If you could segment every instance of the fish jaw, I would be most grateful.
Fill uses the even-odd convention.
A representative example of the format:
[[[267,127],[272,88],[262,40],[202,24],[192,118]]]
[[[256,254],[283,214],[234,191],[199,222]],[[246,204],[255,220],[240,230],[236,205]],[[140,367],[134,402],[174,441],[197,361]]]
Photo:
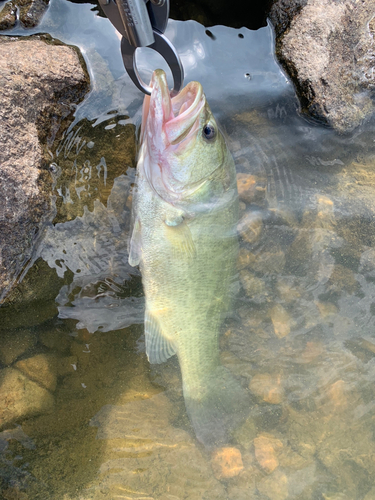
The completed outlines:
[[[166,201],[173,204],[179,202],[185,189],[184,179],[181,179],[181,166],[178,158],[190,148],[194,146],[194,140],[207,115],[207,108],[206,99],[201,84],[197,82],[191,82],[175,97],[171,99],[165,73],[161,70],[155,70],[150,83],[151,95],[145,97],[143,106],[141,138],[143,150],[142,154],[145,159],[145,174],[153,190]]]
[[[142,123],[144,125],[148,143],[153,147],[150,152],[154,149],[159,151],[177,143],[184,139],[194,126],[198,124],[201,113],[206,103],[206,101],[201,84],[194,81],[187,84],[182,91],[171,99],[165,72],[159,69],[154,71],[150,84],[152,89],[151,96],[145,96],[143,108]],[[144,139],[144,132],[142,136]]]

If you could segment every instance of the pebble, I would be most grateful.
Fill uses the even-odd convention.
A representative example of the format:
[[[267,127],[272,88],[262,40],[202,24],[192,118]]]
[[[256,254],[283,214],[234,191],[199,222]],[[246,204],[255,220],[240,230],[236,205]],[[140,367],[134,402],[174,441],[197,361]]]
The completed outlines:
[[[0,428],[14,422],[22,420],[32,416],[51,411],[54,405],[54,399],[50,392],[36,383],[32,381],[19,371],[13,368],[6,368],[0,371]]]
[[[31,333],[30,331],[21,329],[15,331],[3,332],[0,337],[0,361],[7,365],[11,365],[15,360],[29,349],[33,347],[36,343],[36,336]]]
[[[243,269],[240,273],[240,280],[245,291],[246,295],[247,295],[257,302],[263,302],[267,294],[266,287],[264,281],[253,274]]]
[[[323,195],[319,195],[317,198],[317,211],[316,224],[326,229],[330,229],[333,225],[335,221],[334,216],[334,205],[333,201],[329,198]]]
[[[347,408],[348,404],[346,394],[347,390],[346,383],[342,380],[338,380],[328,388],[327,395],[328,395],[329,401],[332,406],[334,410],[343,410]]]
[[[256,242],[259,238],[263,227],[263,223],[261,215],[257,212],[245,212],[245,213],[240,220],[237,226],[237,230],[239,234],[245,242],[252,244]]]
[[[319,311],[321,318],[325,318],[329,316],[334,315],[338,313],[338,309],[333,303],[316,301],[315,303]]]
[[[306,346],[304,350],[301,355],[303,362],[309,363],[316,359],[316,358],[321,356],[324,352],[324,348],[321,342],[315,342],[311,341],[306,343]]]
[[[275,472],[268,476],[258,483],[257,482],[257,487],[260,493],[265,496],[271,500],[286,500],[288,497],[288,479],[286,475],[277,469]]]
[[[236,428],[233,434],[233,436],[237,443],[241,445],[245,450],[249,451],[253,445],[253,441],[257,434],[257,430],[255,422],[253,418],[249,417],[241,426]]]
[[[240,200],[248,204],[256,203],[263,199],[265,195],[265,187],[259,185],[259,179],[255,176],[250,174],[244,173],[237,173],[237,187]]]
[[[277,283],[277,287],[278,293],[280,298],[283,302],[290,303],[300,298],[301,294],[300,292],[294,285],[287,282],[281,279],[279,279]]]
[[[286,310],[281,304],[277,304],[271,309],[270,313],[275,335],[279,338],[283,338],[287,336],[290,332],[291,326],[291,319],[288,312]]]
[[[237,268],[239,271],[243,269],[248,267],[255,262],[256,258],[256,256],[245,248],[240,248],[238,255],[237,262]]]
[[[344,290],[351,294],[356,292],[359,288],[359,284],[355,278],[353,271],[346,267],[340,264],[336,264],[330,277],[328,283],[329,290],[335,292],[341,292]]]
[[[252,269],[256,272],[263,274],[277,273],[281,273],[284,268],[286,262],[285,253],[280,249],[275,252],[262,252],[257,256],[256,260],[252,266]]]
[[[281,379],[280,375],[273,375],[266,373],[262,374],[256,374],[251,380],[249,384],[249,388],[252,393],[257,396],[261,398],[262,400],[271,404],[280,404],[283,398],[284,394],[283,389],[281,385]]]
[[[283,446],[282,442],[276,438],[271,435],[263,434],[254,439],[255,457],[260,465],[267,473],[271,473],[278,467],[279,463],[278,459],[276,455],[276,450],[280,450]]]
[[[211,459],[211,463],[214,474],[217,479],[224,479],[234,477],[238,475],[244,469],[241,452],[238,448],[232,447],[224,447],[218,449],[213,452]]]
[[[361,346],[362,348],[367,350],[375,354],[375,345],[374,343],[369,341],[365,339],[361,339]]]
[[[19,361],[14,366],[21,371],[26,376],[52,392],[56,389],[57,377],[56,356],[52,354],[38,354],[38,355]]]

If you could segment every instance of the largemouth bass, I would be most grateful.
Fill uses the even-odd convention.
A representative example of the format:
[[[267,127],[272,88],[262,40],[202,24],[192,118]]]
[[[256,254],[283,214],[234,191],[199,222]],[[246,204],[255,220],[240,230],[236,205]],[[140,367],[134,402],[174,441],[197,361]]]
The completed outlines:
[[[177,353],[182,375],[185,404],[198,439],[209,447],[227,442],[229,433],[242,418],[249,406],[248,392],[220,363],[218,342],[221,325],[230,304],[230,287],[235,275],[235,265],[238,249],[238,243],[235,230],[238,219],[238,197],[234,162],[207,103],[200,82],[191,82],[174,98],[170,98],[165,72],[156,69],[151,80],[151,97],[145,96],[141,134],[141,145],[137,167],[137,186],[133,195],[133,228],[129,251],[129,263],[134,266],[139,264],[146,298],[145,327],[146,352],[150,363],[161,363]]]

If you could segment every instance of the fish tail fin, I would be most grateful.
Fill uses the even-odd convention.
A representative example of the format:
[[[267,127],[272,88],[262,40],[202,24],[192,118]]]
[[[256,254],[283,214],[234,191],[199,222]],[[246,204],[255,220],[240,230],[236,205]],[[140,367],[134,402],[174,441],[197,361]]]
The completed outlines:
[[[238,380],[223,366],[219,366],[209,377],[204,380],[204,386],[197,396],[197,391],[190,391],[184,384],[184,396],[187,412],[192,423],[197,439],[208,448],[225,445],[230,441],[230,436],[234,429],[239,426],[241,422],[247,418],[250,411],[250,394],[248,390],[242,386]]]

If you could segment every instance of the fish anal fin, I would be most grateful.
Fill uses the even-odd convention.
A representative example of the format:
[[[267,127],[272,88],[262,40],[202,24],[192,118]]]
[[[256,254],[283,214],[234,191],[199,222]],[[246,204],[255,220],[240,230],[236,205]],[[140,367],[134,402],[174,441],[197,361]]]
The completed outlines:
[[[140,221],[136,218],[134,225],[132,234],[129,247],[129,254],[128,261],[131,266],[135,266],[139,265],[141,257],[141,225]]]
[[[172,342],[165,338],[162,333],[157,319],[151,312],[146,310],[145,315],[145,327],[146,352],[149,362],[152,364],[159,364],[164,362],[176,353],[175,347],[173,346]]]
[[[181,220],[172,221],[166,220],[165,223],[165,231],[166,237],[172,247],[173,256],[177,257],[183,255],[187,255],[191,257],[194,257],[196,253],[196,249],[190,229],[188,225],[182,217]]]

